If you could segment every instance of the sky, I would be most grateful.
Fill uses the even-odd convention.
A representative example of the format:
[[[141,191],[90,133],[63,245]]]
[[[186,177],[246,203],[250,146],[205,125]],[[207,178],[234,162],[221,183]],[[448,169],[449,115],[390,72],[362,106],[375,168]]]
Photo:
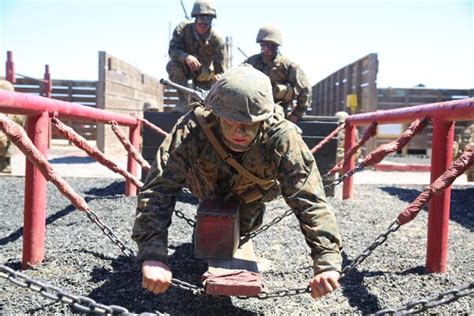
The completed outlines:
[[[258,30],[264,24],[277,24],[283,33],[283,44],[280,51],[291,60],[300,65],[313,85],[339,69],[371,53],[376,53],[379,61],[377,84],[379,88],[407,88],[422,84],[429,88],[469,89],[474,87],[474,0],[246,0],[213,0],[218,14],[212,25],[224,38],[230,36],[233,42],[233,65],[239,65],[245,58],[238,48],[248,55],[256,54],[260,50],[255,41]],[[165,69],[169,39],[174,28],[185,16],[180,0],[0,0],[0,77],[5,75],[6,51],[12,51],[17,73],[33,77],[43,77],[44,65],[49,64],[52,79],[98,80],[98,51],[104,51],[137,67],[145,73],[158,78],[167,77]],[[194,0],[182,0],[189,16]]]

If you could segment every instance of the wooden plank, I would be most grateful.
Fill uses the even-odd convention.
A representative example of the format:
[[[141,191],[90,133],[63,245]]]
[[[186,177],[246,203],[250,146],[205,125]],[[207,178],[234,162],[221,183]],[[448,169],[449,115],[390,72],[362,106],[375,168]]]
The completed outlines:
[[[211,295],[240,296],[238,295],[253,296],[258,295],[263,289],[263,279],[258,270],[257,261],[251,240],[237,249],[232,260],[212,259],[207,261],[209,265],[207,273],[203,276],[206,292]]]
[[[53,79],[52,81],[52,85],[55,86],[77,87],[90,88],[91,88],[95,89],[96,87],[97,81],[77,80],[71,80],[57,79]]]

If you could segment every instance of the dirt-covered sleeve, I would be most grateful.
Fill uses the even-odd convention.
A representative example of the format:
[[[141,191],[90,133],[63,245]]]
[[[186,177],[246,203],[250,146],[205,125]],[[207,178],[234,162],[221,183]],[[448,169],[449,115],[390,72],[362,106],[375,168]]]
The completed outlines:
[[[168,53],[169,57],[173,60],[177,60],[183,63],[185,59],[189,54],[184,50],[185,46],[185,33],[188,26],[189,22],[184,21],[177,25],[173,32],[173,34],[169,44],[169,48]]]
[[[144,185],[138,194],[138,198],[135,221],[132,233],[132,239],[138,244],[138,255],[141,260],[155,260],[167,262],[168,236],[168,228],[171,223],[171,219],[176,202],[176,197],[179,192],[185,185],[186,172],[188,171],[187,153],[190,149],[192,141],[192,136],[183,120],[180,120],[173,129],[171,133],[167,136],[157,152],[156,158],[148,174]]]
[[[294,63],[290,62],[288,70],[288,79],[290,83],[294,88],[296,99],[296,105],[292,113],[293,114],[300,119],[308,108],[311,102],[312,90],[309,80],[302,70],[300,66]]]
[[[281,137],[277,152],[281,156],[279,160],[279,178],[283,196],[288,205],[292,208],[299,221],[301,230],[310,249],[314,264],[314,274],[332,270],[341,271],[342,259],[341,255],[342,241],[337,224],[334,210],[326,198],[321,178],[314,157],[296,130],[290,130]]]
[[[212,42],[214,55],[213,56],[213,60],[214,70],[216,74],[220,74],[225,72],[226,70],[226,60],[228,57],[226,54],[225,43],[223,39],[218,33],[214,32],[213,31]]]

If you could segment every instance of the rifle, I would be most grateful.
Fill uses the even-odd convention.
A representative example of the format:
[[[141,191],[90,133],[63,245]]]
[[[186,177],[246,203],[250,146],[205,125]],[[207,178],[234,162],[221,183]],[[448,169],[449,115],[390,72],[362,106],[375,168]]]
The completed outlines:
[[[203,102],[205,98],[208,93],[208,91],[199,88],[195,89],[192,89],[162,78],[159,83],[165,86],[170,86],[176,88],[176,89],[187,93],[200,102]]]
[[[187,20],[191,20],[190,19],[187,13],[184,5],[182,0],[180,1],[181,3],[181,5],[185,15],[185,17]]]

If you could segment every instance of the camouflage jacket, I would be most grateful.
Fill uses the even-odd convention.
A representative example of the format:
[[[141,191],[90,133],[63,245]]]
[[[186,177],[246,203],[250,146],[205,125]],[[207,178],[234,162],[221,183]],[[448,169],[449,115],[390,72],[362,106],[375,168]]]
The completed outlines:
[[[325,271],[341,269],[342,260],[340,252],[342,245],[333,208],[327,202],[319,172],[315,160],[303,140],[296,126],[279,115],[275,115],[263,123],[262,131],[249,149],[239,157],[235,157],[243,167],[261,179],[278,179],[277,184],[267,189],[262,188],[241,176],[233,168],[220,158],[200,127],[193,112],[189,112],[179,120],[158,150],[156,159],[139,194],[135,221],[132,236],[139,246],[139,257],[143,260],[158,260],[167,262],[167,250],[168,232],[178,193],[184,187],[189,188],[193,194],[201,199],[214,197],[218,194],[232,193],[241,201],[240,216],[241,234],[255,229],[254,223],[261,224],[261,219],[255,219],[263,214],[257,212],[263,203],[275,199],[280,193],[292,209],[298,220],[305,239],[311,250],[315,274]],[[261,193],[252,202],[246,202],[245,194],[257,190]],[[217,122],[213,114],[205,112],[208,123]],[[215,124],[213,128],[216,135],[219,131]]]
[[[278,53],[272,62],[269,62],[264,59],[262,54],[257,54],[248,58],[243,62],[250,64],[255,68],[266,74],[270,78],[273,89],[275,102],[285,107],[285,113],[287,107],[292,105],[293,100],[296,99],[296,104],[293,113],[295,115],[300,119],[307,109],[311,101],[312,90],[309,80],[303,72],[299,65],[292,62],[287,58]],[[286,86],[292,90],[294,96],[288,101],[281,100],[281,97],[277,96],[277,85],[281,85]]]
[[[195,28],[195,22],[187,20],[180,23],[175,29],[171,40],[170,40],[168,53],[171,59],[179,61],[184,63],[184,59],[189,55],[193,55],[195,57],[207,68],[213,65],[214,72],[217,74],[223,73],[226,69],[225,62],[226,57],[224,39],[212,28],[206,35],[199,35]]]

